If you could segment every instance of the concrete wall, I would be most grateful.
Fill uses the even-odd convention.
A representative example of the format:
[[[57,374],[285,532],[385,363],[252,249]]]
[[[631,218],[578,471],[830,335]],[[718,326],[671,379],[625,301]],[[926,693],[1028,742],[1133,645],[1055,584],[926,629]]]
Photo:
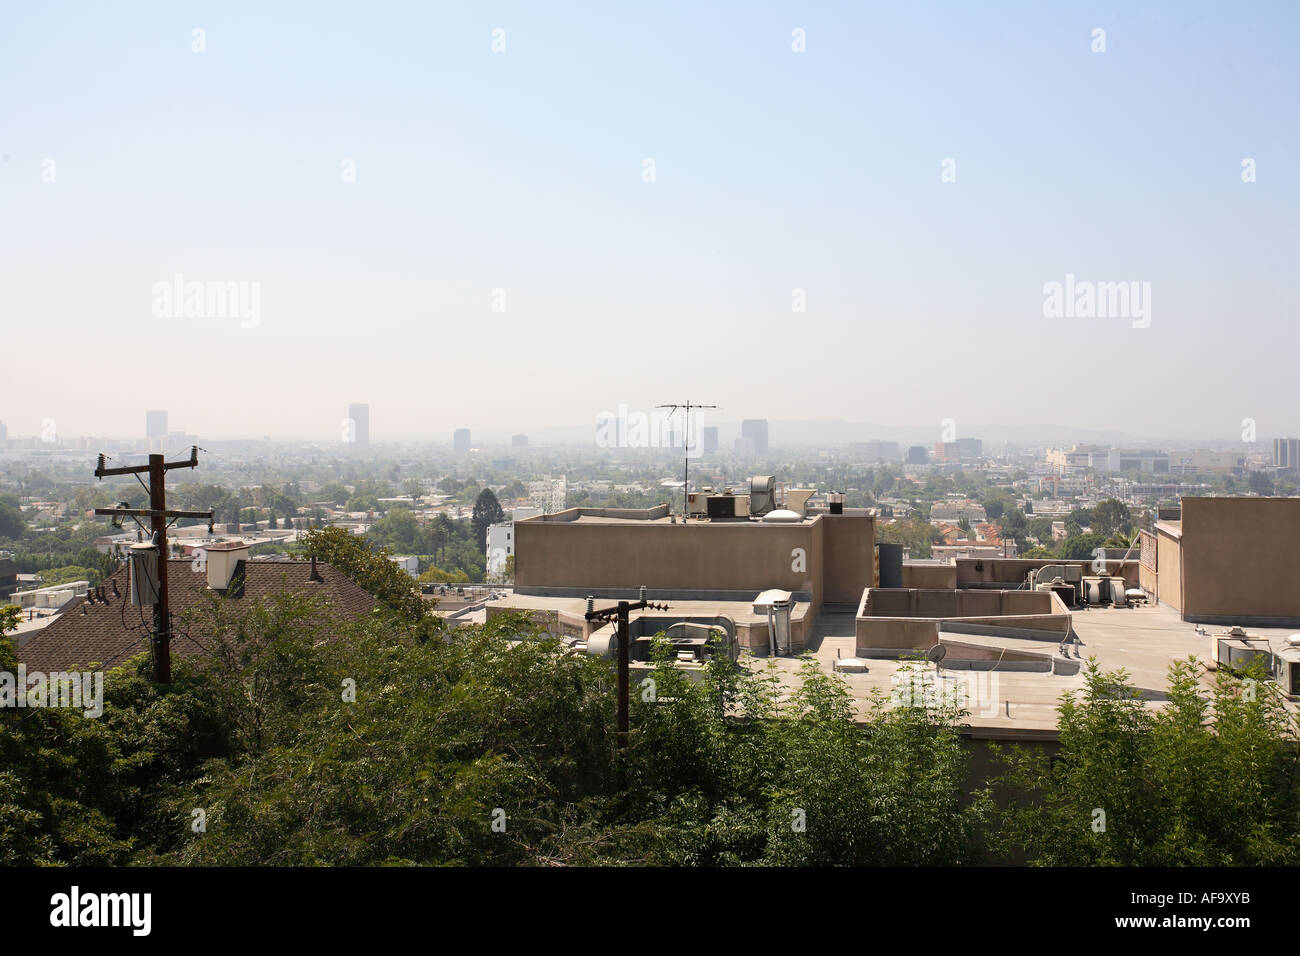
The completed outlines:
[[[1092,575],[1091,560],[1068,560],[1044,558],[1029,559],[1011,558],[958,558],[956,563],[957,579],[956,587],[967,588],[985,587],[997,585],[1015,586],[1023,583],[1029,571],[1043,566],[1061,564],[1082,566],[1085,575]],[[1137,586],[1140,561],[1136,555],[1126,562],[1108,561],[1106,566],[1111,575],[1123,575],[1127,587]]]
[[[902,583],[904,588],[953,589],[957,588],[957,568],[955,564],[945,565],[925,565],[909,564],[905,562],[902,571]]]
[[[824,603],[857,604],[864,589],[871,587],[873,583],[875,555],[875,519],[867,514],[825,514],[817,522],[823,526],[823,557],[825,564],[822,599]]]
[[[1300,623],[1300,588],[1297,584],[1296,548],[1300,540],[1300,498],[1208,498],[1186,497],[1182,499],[1182,612],[1186,620],[1203,620],[1214,623],[1253,622],[1293,626]],[[1165,589],[1166,567],[1161,554],[1159,568],[1162,593]]]
[[[871,589],[863,598],[863,612],[868,616],[893,617],[956,618],[1013,615],[1034,615],[1055,613],[1052,591],[941,590],[913,589]]]
[[[1181,548],[1179,539],[1160,529],[1157,529],[1157,563],[1156,590],[1157,600],[1181,612],[1182,606]]]
[[[1052,640],[1063,639],[1070,629],[1070,612],[1052,591],[1036,591],[871,589],[863,595],[855,623],[857,656],[879,656],[882,651],[926,650],[938,642],[941,625],[970,626],[972,631],[985,627],[1031,632]]]
[[[854,604],[873,578],[875,522],[871,515],[822,515],[802,524],[697,521],[686,524],[641,521],[584,522],[564,513],[516,522],[515,584],[522,588],[637,588],[715,591],[759,591],[771,588],[809,592],[818,608],[824,600]],[[803,565],[796,564],[795,548],[803,550]]]

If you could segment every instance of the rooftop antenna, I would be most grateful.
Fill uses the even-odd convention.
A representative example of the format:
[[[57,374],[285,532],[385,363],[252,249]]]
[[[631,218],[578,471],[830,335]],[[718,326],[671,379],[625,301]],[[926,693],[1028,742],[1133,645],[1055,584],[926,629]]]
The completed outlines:
[[[683,514],[684,523],[689,517],[689,460],[691,448],[690,413],[692,409],[715,409],[719,406],[692,403],[688,399],[685,403],[677,404],[662,404],[654,407],[671,409],[669,417],[679,409],[684,410],[685,418],[683,439],[684,459]]]

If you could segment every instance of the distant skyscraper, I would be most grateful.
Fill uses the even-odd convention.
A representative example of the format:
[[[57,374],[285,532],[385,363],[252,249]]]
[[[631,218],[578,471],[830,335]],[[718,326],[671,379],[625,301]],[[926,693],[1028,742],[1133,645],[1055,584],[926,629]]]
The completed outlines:
[[[715,454],[718,450],[718,431],[717,427],[707,426],[701,429],[702,454]]]
[[[343,432],[343,441],[359,449],[367,448],[369,444],[369,409],[368,404],[349,404]]]
[[[528,436],[524,434],[520,434],[518,435],[514,435],[511,440],[511,446],[514,448],[524,448],[528,446]]]
[[[923,446],[912,446],[908,448],[907,459],[907,464],[926,464],[928,461],[928,454],[927,449]]]
[[[146,414],[146,435],[149,452],[165,452],[168,434],[168,414],[166,410],[148,410]]]
[[[1274,440],[1274,447],[1273,464],[1275,468],[1293,470],[1300,469],[1300,439],[1292,438],[1279,438]]]
[[[742,438],[749,439],[752,444],[752,453],[759,456],[766,455],[768,451],[768,420],[743,420],[742,425]]]
[[[455,452],[460,453],[466,453],[470,451],[471,447],[471,433],[469,429],[464,428],[455,430],[453,437],[453,447]]]

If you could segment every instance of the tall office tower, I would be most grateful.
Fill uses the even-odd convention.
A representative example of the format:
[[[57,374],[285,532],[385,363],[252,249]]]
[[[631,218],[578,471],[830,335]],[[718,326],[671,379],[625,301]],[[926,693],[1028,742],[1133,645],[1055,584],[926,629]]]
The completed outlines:
[[[524,448],[528,447],[528,436],[525,434],[520,434],[512,436],[511,443],[511,448]]]
[[[471,447],[471,434],[469,429],[464,428],[455,430],[453,437],[453,447],[455,452],[460,453],[466,453],[470,451]]]
[[[146,435],[148,451],[158,453],[165,452],[168,434],[168,414],[166,410],[147,410],[146,415]]]
[[[1300,439],[1290,438],[1279,438],[1274,440],[1273,464],[1275,468],[1291,470],[1300,469]]]
[[[743,420],[742,425],[742,438],[749,439],[752,444],[752,453],[759,456],[768,454],[768,420]]]
[[[702,450],[702,454],[715,454],[718,450],[718,431],[717,427],[707,426],[702,428],[701,432]]]
[[[0,422],[0,443],[7,441],[8,436],[8,432],[7,427],[4,423]]]
[[[926,464],[928,461],[928,450],[923,446],[910,446],[907,455],[907,464]]]
[[[366,449],[369,444],[369,409],[368,404],[353,403],[349,405],[342,437],[344,442],[349,444],[358,449]]]

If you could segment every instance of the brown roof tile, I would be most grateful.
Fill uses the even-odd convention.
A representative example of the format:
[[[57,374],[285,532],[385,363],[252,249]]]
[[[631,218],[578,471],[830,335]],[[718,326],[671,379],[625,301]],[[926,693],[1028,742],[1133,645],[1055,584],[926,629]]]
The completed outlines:
[[[72,601],[57,620],[32,635],[17,648],[17,657],[31,671],[51,672],[78,669],[93,661],[112,667],[149,648],[152,609],[130,605],[126,565],[106,578],[101,587],[107,601],[90,604],[85,597]],[[340,571],[322,562],[315,565],[322,582],[309,581],[312,565],[307,561],[243,561],[243,589],[229,589],[225,598],[246,609],[272,595],[283,592],[325,595],[328,614],[355,617],[368,613],[374,607],[374,598]],[[168,560],[168,587],[171,615],[175,624],[188,609],[200,607],[210,594],[206,572],[195,572],[189,559]],[[171,643],[173,656],[189,657],[200,653],[204,635],[192,628],[188,631],[195,641],[181,639],[174,635]]]

